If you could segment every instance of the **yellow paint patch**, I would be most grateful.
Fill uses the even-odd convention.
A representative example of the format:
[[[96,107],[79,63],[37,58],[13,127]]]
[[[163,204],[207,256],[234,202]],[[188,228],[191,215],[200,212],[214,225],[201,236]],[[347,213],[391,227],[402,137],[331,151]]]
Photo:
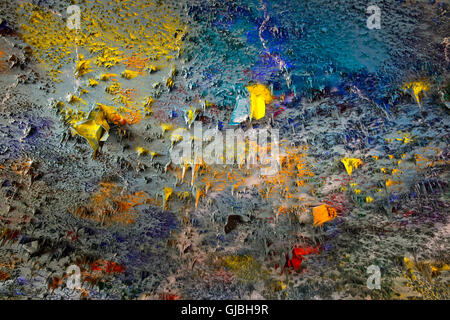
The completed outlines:
[[[99,141],[106,141],[109,135],[108,132],[110,128],[107,122],[104,114],[102,110],[98,109],[90,111],[87,119],[73,126],[73,128],[76,134],[78,134],[86,139],[94,151],[94,157],[99,145]]]
[[[138,156],[144,155],[148,153],[150,151],[142,147],[137,147],[136,150],[138,154]]]
[[[102,81],[107,81],[113,78],[118,76],[117,74],[111,73],[105,73],[100,75],[99,75],[98,79]]]
[[[89,86],[94,87],[98,85],[99,83],[97,80],[93,79],[89,79]]]
[[[29,3],[20,4],[18,10],[21,29],[24,41],[31,45],[36,56],[41,62],[50,66],[49,73],[56,79],[59,69],[70,60],[78,48],[95,55],[95,64],[100,67],[109,68],[125,60],[122,49],[133,50],[133,56],[146,57],[153,59],[165,58],[166,61],[174,58],[174,53],[180,51],[185,28],[172,10],[168,7],[142,0],[124,0],[119,2],[109,2],[107,6],[101,6],[84,3],[82,8],[81,25],[82,32],[68,29],[65,20],[51,11]],[[139,67],[145,68],[150,59],[141,59]],[[140,11],[139,20],[129,12]],[[112,12],[119,14],[119,19]]]
[[[167,131],[172,129],[173,126],[172,125],[167,123],[164,123],[160,125],[160,126],[162,130],[162,134],[163,134]]]

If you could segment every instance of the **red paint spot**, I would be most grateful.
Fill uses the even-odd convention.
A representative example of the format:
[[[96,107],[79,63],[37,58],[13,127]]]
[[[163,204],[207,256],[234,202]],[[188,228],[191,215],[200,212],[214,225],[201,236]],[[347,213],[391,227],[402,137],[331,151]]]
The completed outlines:
[[[70,241],[75,241],[79,239],[79,235],[77,235],[77,233],[73,231],[68,231],[67,233],[67,237],[68,237],[72,240]]]
[[[285,111],[285,108],[284,107],[280,107],[277,111],[275,111],[273,115],[274,115],[274,119],[275,118],[283,112]]]
[[[7,229],[3,236],[4,241],[14,241],[18,238],[19,234],[19,232],[20,231],[16,230]]]
[[[326,204],[331,206],[335,208],[339,213],[343,213],[345,209],[345,204],[346,200],[345,197],[343,193],[339,193],[331,196],[331,199],[327,199],[324,201]]]
[[[52,293],[60,286],[62,285],[63,281],[64,280],[58,277],[53,277],[49,283],[48,286],[47,290],[48,290],[52,289]]]
[[[91,268],[93,271],[97,271],[109,273],[119,273],[124,271],[125,267],[114,262],[103,260],[97,260],[92,263]]]

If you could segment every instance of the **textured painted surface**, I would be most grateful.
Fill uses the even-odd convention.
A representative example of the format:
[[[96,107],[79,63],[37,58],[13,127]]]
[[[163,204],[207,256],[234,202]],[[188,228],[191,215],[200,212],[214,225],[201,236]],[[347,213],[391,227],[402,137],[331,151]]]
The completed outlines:
[[[449,71],[448,46],[449,6],[441,1],[374,1],[382,10],[381,30],[367,29],[367,1],[243,1],[80,1],[80,30],[68,30],[66,9],[72,2],[49,0],[0,3],[0,288],[2,299],[331,299],[448,299],[449,231]],[[169,150],[184,140],[182,132],[192,131],[196,120],[216,136],[230,128],[274,128],[280,131],[281,169],[272,176],[260,175],[261,165],[249,166],[240,158],[235,165],[212,165],[183,158],[180,164],[170,163]],[[381,269],[381,290],[367,288],[367,268],[373,264]],[[229,126],[237,100],[252,113],[237,125]],[[69,289],[70,266],[80,268],[81,288]],[[274,144],[231,147],[268,153]]]

